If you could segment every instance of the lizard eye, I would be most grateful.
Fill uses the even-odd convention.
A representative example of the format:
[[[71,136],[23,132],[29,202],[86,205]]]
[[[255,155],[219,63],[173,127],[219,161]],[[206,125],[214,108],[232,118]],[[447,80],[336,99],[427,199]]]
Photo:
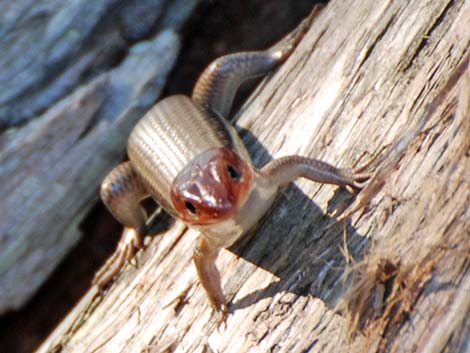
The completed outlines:
[[[190,212],[191,215],[195,215],[197,214],[197,210],[195,206],[190,202],[189,201],[185,201],[185,205],[186,209]]]
[[[242,178],[242,173],[236,170],[232,165],[228,164],[227,165],[227,172],[232,181],[239,182]]]

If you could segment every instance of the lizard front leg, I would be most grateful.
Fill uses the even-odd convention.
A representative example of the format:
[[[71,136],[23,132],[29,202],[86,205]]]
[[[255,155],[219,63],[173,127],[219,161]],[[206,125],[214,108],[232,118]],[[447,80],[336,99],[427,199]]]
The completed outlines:
[[[140,248],[142,244],[142,237],[145,233],[147,217],[140,204],[141,200],[148,195],[147,191],[129,162],[125,162],[113,169],[102,182],[100,194],[103,202],[119,222],[124,225],[124,229],[116,251],[113,255],[97,273],[94,278],[93,282],[101,289],[117,274],[124,265],[126,261],[130,261],[133,257],[135,253],[135,249]]]
[[[363,188],[369,179],[371,175],[364,172],[368,165],[353,169],[347,168],[339,168],[325,162],[319,160],[306,157],[296,156],[287,156],[272,161],[262,168],[261,172],[269,178],[274,183],[280,186],[285,185],[294,180],[301,177],[320,183],[333,184],[350,188],[354,190],[359,190]]]
[[[224,320],[228,311],[225,297],[222,290],[220,274],[215,263],[219,253],[220,248],[214,246],[201,235],[198,239],[196,245],[193,256],[193,258],[200,281],[205,290],[210,301],[214,309],[222,315],[221,320],[222,322]]]

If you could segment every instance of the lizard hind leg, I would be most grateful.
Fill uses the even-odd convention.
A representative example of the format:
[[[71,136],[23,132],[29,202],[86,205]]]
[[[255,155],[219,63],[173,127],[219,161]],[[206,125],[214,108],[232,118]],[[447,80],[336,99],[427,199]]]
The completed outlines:
[[[266,50],[235,53],[220,57],[211,63],[204,71],[199,78],[193,91],[192,100],[204,109],[216,113],[226,119],[227,119],[235,95],[240,85],[247,79],[264,76],[282,63],[290,56],[309,28],[315,16],[318,14],[320,7],[316,7],[312,12],[310,16],[303,21],[298,27],[279,42]]]

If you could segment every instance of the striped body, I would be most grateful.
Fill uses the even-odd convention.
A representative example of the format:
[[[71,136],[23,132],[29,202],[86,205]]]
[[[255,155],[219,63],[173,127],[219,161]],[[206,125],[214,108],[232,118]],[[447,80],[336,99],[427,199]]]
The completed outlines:
[[[146,186],[151,196],[170,214],[175,216],[175,211],[171,202],[170,192],[173,181],[180,172],[189,162],[202,153],[212,148],[219,147],[225,147],[237,151],[245,160],[250,161],[249,155],[232,126],[223,119],[214,114],[209,114],[186,96],[180,95],[175,95],[162,100],[151,109],[138,123],[133,130],[128,140],[127,151],[132,167]]]

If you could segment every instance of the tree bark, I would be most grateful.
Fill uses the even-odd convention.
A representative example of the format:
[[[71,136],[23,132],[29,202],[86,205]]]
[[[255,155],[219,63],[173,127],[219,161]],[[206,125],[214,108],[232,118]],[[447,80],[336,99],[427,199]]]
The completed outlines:
[[[470,3],[462,0],[375,2],[377,1],[331,1],[319,16],[290,59],[262,84],[236,117],[236,124],[257,166],[262,166],[273,158],[293,154],[312,156],[344,167],[372,159],[373,179],[353,202],[345,190],[301,180],[282,191],[274,207],[255,230],[228,251],[223,251],[218,261],[225,291],[234,304],[225,326],[218,327],[217,320],[198,281],[191,258],[196,234],[177,221],[168,229],[149,240],[146,249],[138,254],[138,269],[128,265],[104,297],[93,287],[42,346],[38,352],[381,352],[464,352],[470,350],[470,207],[470,75],[468,65],[470,46]],[[351,205],[342,215],[333,211]]]
[[[128,134],[138,119],[156,100],[177,57],[180,45],[179,35],[175,34],[198,1],[117,1],[113,0],[63,2],[51,0],[40,2],[26,1],[0,3],[3,21],[1,26],[0,91],[0,191],[2,198],[0,205],[0,314],[21,307],[36,291],[80,238],[79,223],[98,198],[98,185],[109,170],[123,158]],[[141,38],[152,35],[147,41]]]

